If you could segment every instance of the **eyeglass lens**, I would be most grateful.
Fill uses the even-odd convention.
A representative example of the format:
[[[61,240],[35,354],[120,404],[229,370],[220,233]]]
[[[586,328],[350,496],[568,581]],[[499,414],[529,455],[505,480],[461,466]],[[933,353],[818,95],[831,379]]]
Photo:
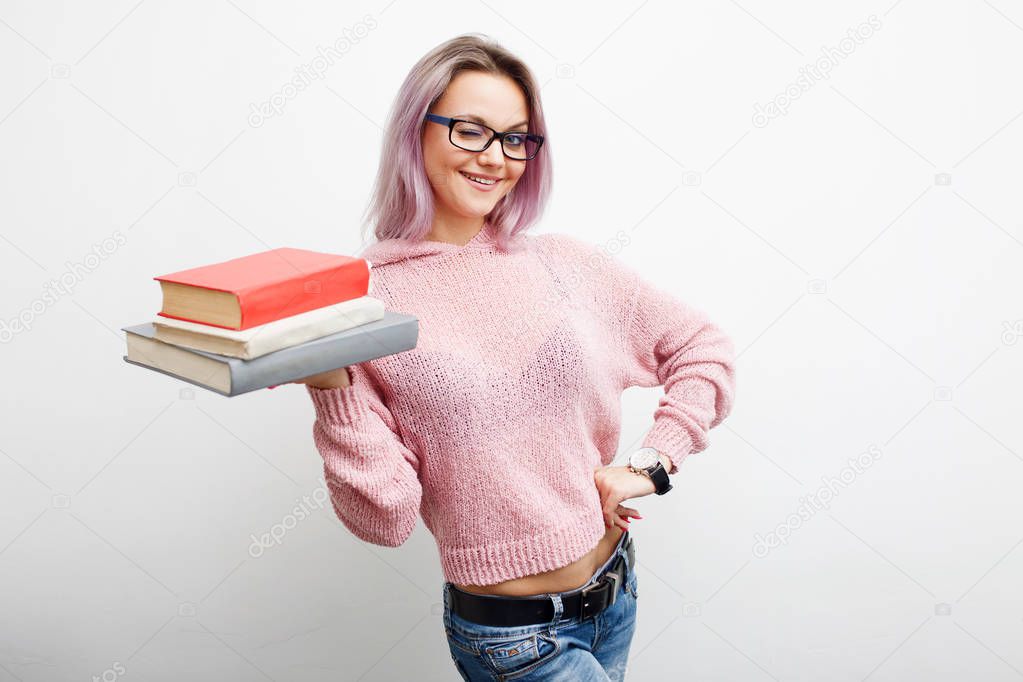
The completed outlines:
[[[473,151],[481,151],[493,135],[494,131],[480,124],[459,121],[455,123],[451,132],[452,142],[466,150]],[[527,159],[532,157],[538,149],[538,145],[533,139],[528,139],[526,132],[504,136],[503,143],[505,152],[509,157],[517,159]]]

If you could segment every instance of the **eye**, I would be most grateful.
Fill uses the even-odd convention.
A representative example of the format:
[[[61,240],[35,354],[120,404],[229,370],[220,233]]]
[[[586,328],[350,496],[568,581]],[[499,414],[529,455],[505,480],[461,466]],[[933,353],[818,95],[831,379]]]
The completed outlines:
[[[484,136],[484,129],[479,125],[472,123],[459,121],[454,128],[454,133],[463,139],[476,139]]]

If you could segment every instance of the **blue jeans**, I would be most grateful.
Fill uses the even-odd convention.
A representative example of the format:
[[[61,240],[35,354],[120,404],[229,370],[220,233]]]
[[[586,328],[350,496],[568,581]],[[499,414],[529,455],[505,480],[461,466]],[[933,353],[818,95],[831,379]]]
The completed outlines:
[[[541,681],[602,682],[624,680],[629,650],[635,629],[638,591],[635,571],[626,568],[626,577],[619,589],[615,603],[600,613],[587,619],[563,617],[562,597],[579,591],[598,580],[620,555],[625,558],[625,542],[629,533],[623,533],[614,552],[604,565],[584,585],[571,591],[542,595],[554,602],[554,616],[550,622],[511,627],[482,625],[463,619],[451,611],[449,594],[454,585],[444,582],[444,624],[451,656],[462,678],[468,682],[516,680],[523,682]],[[534,598],[496,596],[500,599]]]

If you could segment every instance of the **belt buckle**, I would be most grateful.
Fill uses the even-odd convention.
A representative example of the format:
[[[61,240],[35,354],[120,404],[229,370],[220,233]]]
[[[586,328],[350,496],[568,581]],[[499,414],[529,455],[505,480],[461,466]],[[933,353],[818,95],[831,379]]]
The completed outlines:
[[[607,606],[608,609],[615,604],[622,577],[612,569],[612,570],[605,574],[605,578],[610,578],[612,585],[611,584],[610,600]]]
[[[596,611],[590,608],[590,593],[607,585],[610,584],[609,600],[604,608],[608,608],[616,602],[618,589],[621,579],[619,575],[609,570],[601,579],[586,587],[581,592],[580,618],[583,619],[587,618],[591,615],[595,615]]]

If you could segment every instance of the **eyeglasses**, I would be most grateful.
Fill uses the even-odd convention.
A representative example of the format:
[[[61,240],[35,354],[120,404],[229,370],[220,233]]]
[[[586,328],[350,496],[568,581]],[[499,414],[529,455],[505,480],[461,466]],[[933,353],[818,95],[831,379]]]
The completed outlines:
[[[468,151],[479,152],[486,150],[495,139],[500,139],[504,156],[514,160],[528,160],[535,157],[544,141],[543,136],[518,131],[498,132],[488,126],[472,121],[447,117],[426,113],[425,120],[448,126],[449,130],[449,140],[454,146]]]

